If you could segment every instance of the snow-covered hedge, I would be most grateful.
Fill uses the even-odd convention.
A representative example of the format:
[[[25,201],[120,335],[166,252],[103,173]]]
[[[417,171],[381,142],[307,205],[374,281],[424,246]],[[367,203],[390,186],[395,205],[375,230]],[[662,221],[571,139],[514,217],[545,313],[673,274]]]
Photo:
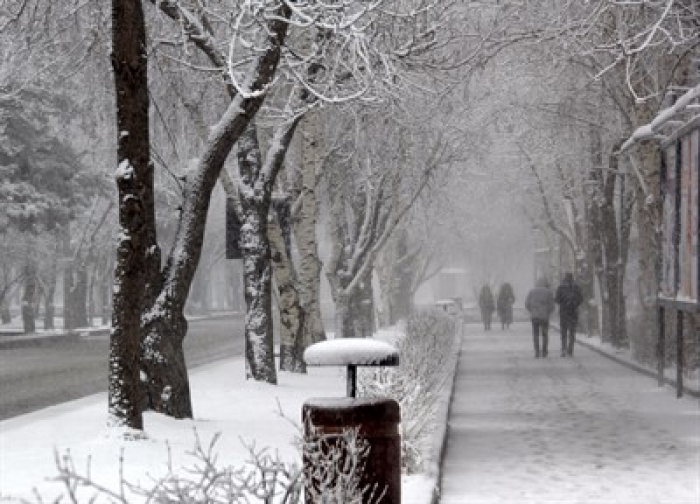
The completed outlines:
[[[448,363],[453,347],[454,336],[456,328],[456,319],[440,311],[429,310],[414,314],[406,322],[405,335],[394,343],[398,349],[400,357],[400,365],[395,368],[360,368],[358,375],[358,391],[361,396],[389,397],[397,401],[401,409],[402,468],[406,474],[421,472],[423,468],[424,456],[434,424],[441,389],[449,378]]]

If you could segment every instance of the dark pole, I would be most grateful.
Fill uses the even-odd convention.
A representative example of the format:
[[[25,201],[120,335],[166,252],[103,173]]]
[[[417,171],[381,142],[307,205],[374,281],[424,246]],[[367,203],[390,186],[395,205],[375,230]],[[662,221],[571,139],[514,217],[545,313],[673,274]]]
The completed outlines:
[[[676,377],[677,381],[677,397],[679,398],[683,396],[683,353],[684,344],[683,331],[683,325],[684,315],[682,309],[677,309],[677,375]]]
[[[664,382],[664,372],[665,350],[665,311],[664,306],[660,304],[659,306],[658,317],[659,330],[657,346],[657,360],[658,382],[658,386],[663,386]]]
[[[356,393],[357,365],[347,365],[347,396],[352,398],[356,398]]]

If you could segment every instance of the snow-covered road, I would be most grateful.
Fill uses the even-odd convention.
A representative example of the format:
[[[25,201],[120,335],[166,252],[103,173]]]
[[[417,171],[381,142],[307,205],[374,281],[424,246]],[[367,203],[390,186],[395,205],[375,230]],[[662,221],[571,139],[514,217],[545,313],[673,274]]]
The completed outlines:
[[[516,324],[508,331],[496,329],[486,333],[477,326],[466,326],[450,418],[447,453],[444,461],[441,503],[500,504],[523,503],[642,504],[647,503],[700,504],[700,410],[697,398],[676,399],[672,389],[656,387],[656,382],[579,345],[573,358],[560,358],[559,332],[550,333],[550,356],[545,359],[534,359],[530,324]]]

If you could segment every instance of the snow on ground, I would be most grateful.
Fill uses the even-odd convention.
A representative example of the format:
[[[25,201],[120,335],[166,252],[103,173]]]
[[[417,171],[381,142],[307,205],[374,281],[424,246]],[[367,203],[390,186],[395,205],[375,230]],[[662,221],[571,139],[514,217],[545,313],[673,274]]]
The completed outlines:
[[[267,447],[278,453],[281,460],[300,463],[300,456],[294,442],[300,433],[298,428],[303,402],[311,397],[342,397],[345,393],[345,369],[341,367],[312,367],[306,375],[279,372],[279,385],[275,386],[245,380],[244,360],[239,358],[224,360],[191,370],[190,376],[195,418],[191,420],[175,420],[158,414],[146,413],[144,419],[146,439],[127,441],[106,428],[106,393],[101,393],[0,422],[0,498],[3,502],[24,499],[35,502],[34,487],[45,501],[51,501],[65,491],[61,484],[49,480],[57,475],[54,454],[70,454],[78,470],[85,475],[88,462],[93,480],[114,490],[118,488],[120,455],[123,450],[125,480],[147,486],[155,478],[166,474],[169,450],[175,467],[193,467],[195,460],[186,453],[194,448],[196,433],[205,447],[218,432],[222,435],[216,446],[219,464],[239,467],[247,461],[247,452],[242,443],[254,442],[257,448]],[[403,478],[404,502],[428,504],[436,479],[422,474]],[[389,340],[396,337],[395,331],[377,336]]]
[[[584,343],[629,365],[636,368],[642,369],[649,373],[656,375],[657,369],[647,364],[641,364],[634,359],[632,349],[628,348],[616,348],[607,342],[602,342],[600,337],[594,337],[578,336]],[[684,374],[683,383],[684,388],[696,393],[700,392],[700,370],[696,370],[689,376]],[[675,363],[664,368],[664,378],[675,384],[677,376],[677,370]]]
[[[573,359],[559,358],[558,332],[551,335],[549,359],[533,359],[529,324],[515,324],[510,331],[493,330],[486,333],[477,325],[466,326],[452,407],[443,478],[443,503],[643,504],[647,503],[696,504],[700,501],[700,412],[697,398],[676,399],[672,387],[658,388],[655,381],[579,345]],[[277,413],[280,407],[287,417],[298,420],[303,402],[310,397],[342,397],[346,391],[343,367],[312,367],[307,376],[280,372],[277,387],[244,380],[244,363],[240,358],[225,360],[195,369],[190,373],[195,419],[179,421],[151,413],[145,415],[146,440],[126,441],[106,429],[106,394],[99,394],[0,422],[0,495],[5,502],[23,498],[36,502],[31,490],[35,487],[47,502],[65,489],[49,479],[55,476],[54,450],[63,455],[69,450],[80,472],[90,460],[92,479],[113,489],[117,486],[120,454],[123,449],[125,476],[129,481],[146,483],[166,472],[169,449],[176,467],[191,467],[195,461],[186,454],[194,447],[195,431],[205,445],[219,432],[222,436],[216,446],[220,464],[239,466],[248,458],[242,441],[272,448],[284,461],[300,461],[294,442],[298,428]],[[403,504],[429,504],[437,473],[437,461],[424,474],[402,477]],[[395,341],[397,332],[378,334],[383,341]],[[437,429],[435,443],[439,445],[444,430]]]
[[[696,504],[700,503],[700,409],[696,397],[676,399],[672,387],[657,388],[655,381],[579,345],[572,359],[559,357],[559,333],[550,335],[550,358],[534,359],[529,324],[515,324],[510,331],[470,329],[464,338],[450,418],[448,445],[443,472],[443,503],[498,504],[530,503],[641,504],[647,503]]]

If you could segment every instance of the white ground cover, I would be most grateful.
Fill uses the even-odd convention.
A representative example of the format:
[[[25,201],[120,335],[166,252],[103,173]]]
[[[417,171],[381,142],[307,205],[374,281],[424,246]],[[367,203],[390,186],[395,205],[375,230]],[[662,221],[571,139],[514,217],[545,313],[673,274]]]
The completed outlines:
[[[610,343],[602,342],[600,337],[593,337],[589,338],[584,335],[578,335],[578,338],[587,344],[607,354],[613,355],[614,357],[631,365],[637,367],[642,368],[651,373],[655,373],[658,371],[653,367],[646,364],[641,364],[634,359],[630,348],[615,348]],[[696,392],[700,392],[700,370],[696,370],[688,374],[684,375],[683,382],[685,388]],[[664,369],[664,378],[675,382],[677,375],[677,369],[674,363]]]
[[[342,397],[345,393],[345,369],[337,367],[311,367],[307,375],[279,372],[279,385],[275,386],[245,380],[244,361],[239,358],[224,360],[194,369],[190,375],[195,418],[191,420],[174,420],[158,414],[145,413],[145,439],[127,440],[107,428],[107,398],[105,392],[0,422],[0,496],[3,502],[14,502],[23,499],[36,502],[35,490],[46,503],[67,491],[61,484],[52,480],[57,474],[54,454],[71,456],[79,473],[90,474],[93,481],[113,490],[119,490],[120,457],[124,460],[124,478],[147,488],[153,480],[167,474],[170,455],[174,471],[194,466],[195,461],[188,453],[194,448],[196,434],[205,446],[218,433],[222,435],[215,446],[219,465],[240,467],[247,462],[248,453],[243,443],[254,443],[257,448],[267,447],[283,461],[300,463],[300,454],[295,442],[300,434],[298,427],[303,401],[313,397]],[[429,504],[437,475],[431,470],[429,474],[404,476],[402,483],[403,502]],[[80,502],[87,502],[93,492],[82,490]],[[392,339],[396,334],[378,334],[383,339]]]
[[[524,323],[514,325],[510,331],[493,330],[488,332],[470,326],[464,338],[451,411],[448,444],[443,473],[443,504],[698,504],[700,500],[700,406],[697,397],[676,398],[672,387],[656,387],[655,380],[578,345],[572,358],[559,358],[559,332],[551,332],[548,359],[535,359],[530,326]]]

